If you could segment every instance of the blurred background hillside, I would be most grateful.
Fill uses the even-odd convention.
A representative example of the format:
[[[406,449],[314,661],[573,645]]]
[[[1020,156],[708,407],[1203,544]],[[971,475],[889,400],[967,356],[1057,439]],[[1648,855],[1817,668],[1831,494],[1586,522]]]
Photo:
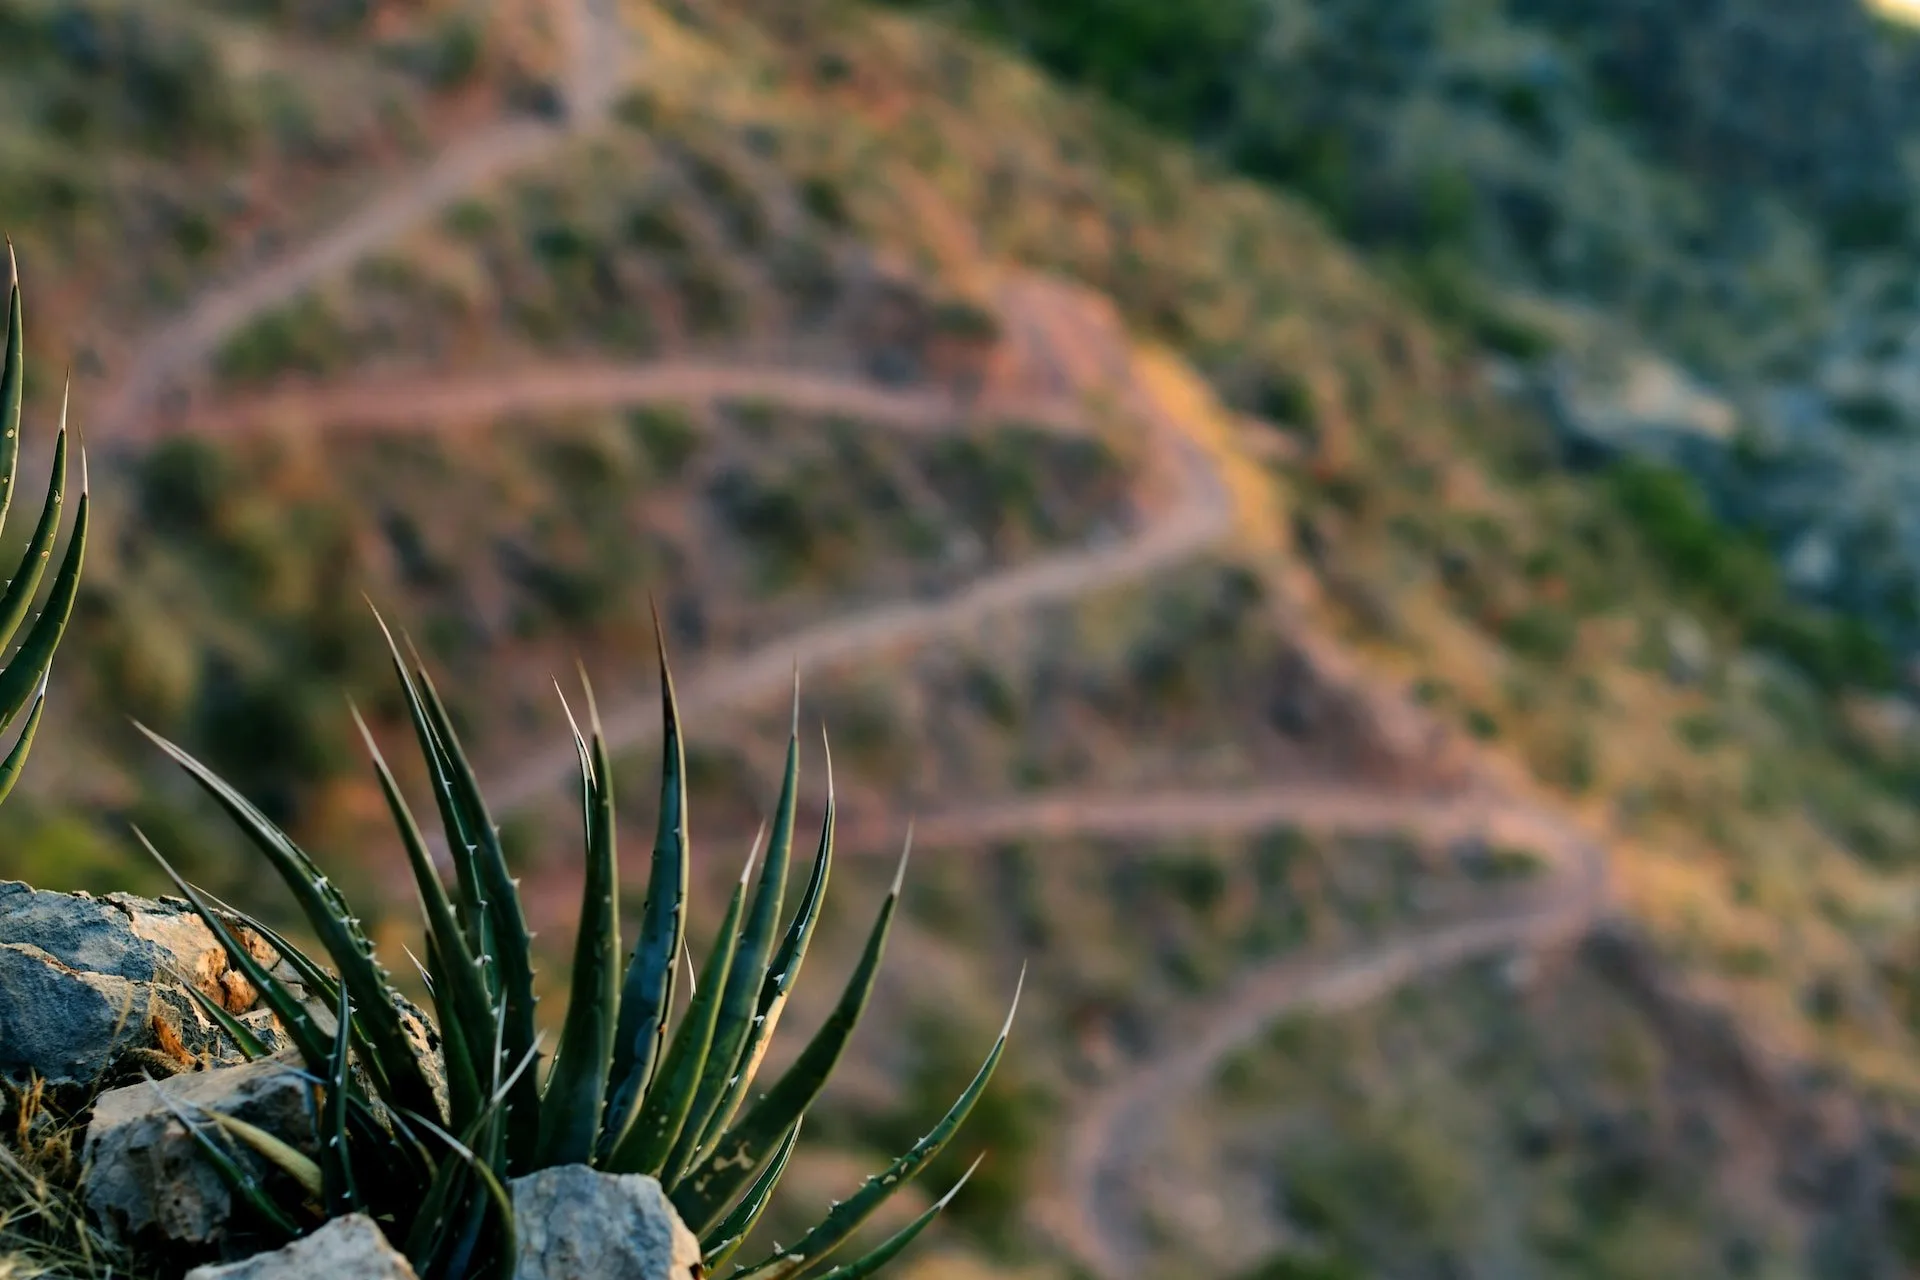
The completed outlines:
[[[987,1151],[980,1174],[900,1275],[935,1278],[1895,1277],[1920,1273],[1920,95],[1920,35],[1893,0],[807,0],[0,0],[0,225],[18,249],[27,307],[29,470],[45,467],[64,366],[92,455],[100,537],[26,782],[0,816],[0,875],[49,888],[158,890],[125,834],[131,820],[222,897],[285,912],[223,824],[127,723],[131,715],[203,754],[323,857],[397,954],[416,926],[347,697],[388,737],[405,732],[367,596],[428,655],[494,796],[559,982],[578,888],[571,759],[551,678],[585,663],[617,739],[626,831],[651,830],[653,605],[685,697],[702,937],[776,787],[799,664],[806,822],[819,818],[829,731],[846,864],[814,965],[843,972],[910,817],[922,845],[876,1008],[769,1218],[775,1239],[853,1185],[945,1104],[992,1036],[1023,960],[1028,993],[1003,1074],[927,1189]],[[625,884],[637,912],[645,865],[629,835]]]

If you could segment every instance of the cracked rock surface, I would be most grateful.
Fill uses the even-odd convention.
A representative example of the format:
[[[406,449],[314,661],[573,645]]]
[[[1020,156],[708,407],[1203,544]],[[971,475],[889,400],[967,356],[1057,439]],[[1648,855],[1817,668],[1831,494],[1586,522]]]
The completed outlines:
[[[17,1080],[34,1073],[55,1085],[96,1083],[114,1062],[132,1050],[182,1056],[181,1067],[197,1054],[232,1061],[232,1048],[180,987],[184,980],[237,1016],[254,1012],[258,994],[229,963],[213,935],[184,902],[172,899],[149,900],[119,893],[105,897],[40,891],[18,882],[0,881],[0,1074]],[[263,964],[277,964],[278,956],[244,930],[241,935]],[[255,1015],[261,1031],[268,1030],[263,1015]]]
[[[96,1099],[88,1132],[83,1190],[90,1213],[108,1237],[191,1258],[244,1256],[247,1245],[230,1227],[237,1209],[226,1183],[204,1157],[181,1117],[212,1129],[211,1112],[234,1116],[312,1154],[317,1150],[313,1089],[297,1071],[297,1059],[288,1054],[241,1065],[217,1068],[109,1090]],[[221,1144],[269,1185],[284,1176],[239,1144]]]
[[[696,1280],[701,1276],[699,1243],[679,1217],[657,1179],[645,1175],[606,1175],[579,1164],[541,1170],[512,1181],[511,1190],[518,1240],[515,1280]]]
[[[186,1280],[416,1280],[416,1274],[403,1256],[393,1249],[371,1218],[358,1214],[332,1220],[311,1234],[279,1249],[227,1265],[199,1267],[188,1273]]]

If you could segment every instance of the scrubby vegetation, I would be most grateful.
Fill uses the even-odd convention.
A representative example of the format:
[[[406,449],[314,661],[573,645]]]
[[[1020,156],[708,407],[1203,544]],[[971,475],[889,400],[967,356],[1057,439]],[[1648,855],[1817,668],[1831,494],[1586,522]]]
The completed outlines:
[[[1863,1141],[1902,1149],[1920,1040],[1909,1002],[1918,748],[1898,652],[1843,613],[1809,607],[1724,498],[1644,462],[1573,474],[1550,427],[1479,379],[1483,355],[1509,369],[1548,364],[1563,339],[1520,294],[1544,287],[1615,307],[1706,370],[1795,369],[1844,261],[1896,261],[1905,235],[1875,185],[1905,180],[1869,101],[1842,169],[1783,189],[1767,160],[1821,136],[1821,119],[1668,152],[1647,119],[1692,91],[1601,38],[1579,3],[1441,7],[1324,0],[1289,10],[1098,1],[914,6],[921,14],[730,0],[628,9],[649,36],[648,74],[600,133],[573,137],[305,294],[249,318],[216,355],[208,431],[141,454],[73,622],[88,677],[78,697],[113,767],[47,770],[59,787],[7,806],[29,879],[100,888],[135,882],[101,827],[133,815],[194,881],[274,914],[231,836],[142,769],[123,708],[186,744],[305,843],[373,849],[382,798],[365,785],[335,697],[350,688],[379,728],[407,728],[357,592],[404,598],[430,650],[495,696],[464,709],[461,732],[483,764],[514,765],[527,735],[562,727],[543,680],[580,650],[602,671],[648,650],[635,579],[655,585],[675,651],[715,665],[855,607],[908,608],[1056,550],[1130,537],[1158,515],[1167,471],[1102,404],[1089,438],[1005,426],[896,441],[870,422],[754,396],[335,429],[318,448],[328,385],[349,372],[413,396],[474,369],[505,382],[554,362],[603,369],[685,358],[797,364],[904,391],[986,397],[1026,361],[1052,373],[1102,359],[1097,306],[1004,306],[997,288],[1041,271],[1113,300],[1127,340],[1166,343],[1224,399],[1172,414],[1225,478],[1255,535],[1152,583],[1090,594],[810,683],[852,781],[896,804],[1259,787],[1281,777],[1427,785],[1292,643],[1296,628],[1327,627],[1370,682],[1406,690],[1467,742],[1612,838],[1618,908],[1644,924],[1659,960],[1731,1009],[1770,1062],[1813,1063],[1879,1108]],[[832,1153],[892,1151],[969,1078],[1008,954],[1031,945],[1053,962],[1041,1023],[1070,1031],[989,1093],[937,1176],[994,1146],[953,1232],[1009,1275],[1064,1267],[1034,1225],[1070,1100],[1182,1036],[1245,975],[1298,954],[1338,954],[1445,909],[1539,888],[1556,870],[1525,847],[1433,851],[1390,840],[1327,844],[1281,833],[1262,840],[1011,841],[937,869],[901,916],[914,987],[875,994],[889,1013],[869,1070],[824,1096],[790,1184],[841,1171]],[[1285,1028],[1218,1083],[1219,1132],[1243,1132],[1296,1099],[1333,1099],[1299,1145],[1247,1152],[1260,1175],[1238,1221],[1286,1224],[1294,1238],[1208,1263],[1271,1278],[1501,1265],[1571,1275],[1802,1269],[1811,1234],[1752,1237],[1704,1188],[1743,1152],[1698,1153],[1656,1086],[1539,1062],[1593,1011],[1647,1062],[1670,1062],[1662,1024],[1582,985],[1581,1000],[1501,1001],[1502,975],[1421,988],[1431,1008]],[[289,232],[364,179],[342,134],[310,210],[186,211],[179,257],[128,237],[155,300],[246,257],[254,224]],[[751,745],[787,732],[740,709],[686,756],[692,802],[743,848],[768,777]],[[413,25],[369,85],[446,107],[498,77],[458,34]],[[245,108],[238,140],[194,151],[193,199],[213,201],[215,172],[275,172],[291,123],[263,132]],[[503,818],[502,852],[547,905],[577,870],[528,809]],[[327,30],[305,5],[222,6],[250,24],[269,14],[366,75],[367,30]],[[1573,1094],[1552,1149],[1536,1161],[1501,1138],[1535,1087]],[[1897,416],[1867,388],[1844,401],[1860,439],[1899,441]],[[1178,1241],[1211,1229],[1157,1185],[1134,1196]],[[827,908],[818,948],[853,965],[865,924]],[[777,1239],[809,1230],[818,1196],[767,1209]],[[1697,9],[1635,9],[1691,50]],[[212,66],[207,91],[247,102],[260,86]],[[1876,1248],[1897,1230],[1871,1206],[1848,1228]],[[1003,51],[1010,43],[1086,93],[1066,93]],[[75,295],[120,299],[134,289],[76,277]],[[93,121],[90,146],[144,147]],[[386,945],[372,885],[350,887]],[[1526,1062],[1484,1070],[1503,1036]],[[662,764],[644,747],[611,771]],[[887,872],[849,862],[876,894]]]

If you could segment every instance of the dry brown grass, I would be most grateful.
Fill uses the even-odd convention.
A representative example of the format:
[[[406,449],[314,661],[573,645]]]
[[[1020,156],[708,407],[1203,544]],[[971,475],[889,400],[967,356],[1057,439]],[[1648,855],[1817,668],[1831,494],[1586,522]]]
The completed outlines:
[[[36,1078],[23,1087],[0,1083],[0,1280],[105,1280],[137,1274],[122,1254],[90,1225],[80,1193],[79,1113],[54,1104],[43,1081]]]

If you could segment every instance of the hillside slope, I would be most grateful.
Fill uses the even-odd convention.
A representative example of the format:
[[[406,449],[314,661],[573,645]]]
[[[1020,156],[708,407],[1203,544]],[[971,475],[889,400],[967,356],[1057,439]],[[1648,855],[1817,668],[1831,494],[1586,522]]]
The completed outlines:
[[[867,10],[735,3],[556,7],[552,27],[598,43],[559,80],[562,101],[600,104],[460,181],[444,159],[495,135],[489,118],[358,202],[252,268],[236,251],[174,325],[111,307],[112,287],[76,277],[73,303],[127,329],[100,383],[121,498],[61,680],[72,718],[44,740],[10,834],[7,873],[105,883],[129,874],[113,824],[134,814],[216,881],[246,878],[221,837],[117,727],[129,704],[244,777],[352,878],[384,880],[377,797],[343,742],[342,689],[395,729],[358,591],[371,590],[450,671],[558,963],[574,884],[551,672],[584,655],[622,741],[631,831],[644,829],[652,729],[645,594],[658,598],[694,721],[695,831],[705,868],[723,878],[769,797],[792,662],[803,661],[804,709],[831,729],[855,901],[889,874],[870,859],[917,813],[928,851],[873,1023],[791,1183],[817,1200],[911,1130],[988,1033],[1023,953],[1034,965],[1012,1070],[955,1160],[996,1153],[923,1266],[927,1274],[1168,1274],[1264,1267],[1264,1274],[1861,1275],[1896,1266],[1914,1084],[1910,754],[1897,706],[1859,692],[1844,632],[1753,591],[1752,552],[1654,472],[1563,473],[1547,425],[1490,386],[1476,332],[1433,322],[1305,208],[1244,182],[953,30]],[[835,916],[815,965],[846,965],[860,921]],[[1547,958],[1446,976],[1448,965],[1540,949]]]

